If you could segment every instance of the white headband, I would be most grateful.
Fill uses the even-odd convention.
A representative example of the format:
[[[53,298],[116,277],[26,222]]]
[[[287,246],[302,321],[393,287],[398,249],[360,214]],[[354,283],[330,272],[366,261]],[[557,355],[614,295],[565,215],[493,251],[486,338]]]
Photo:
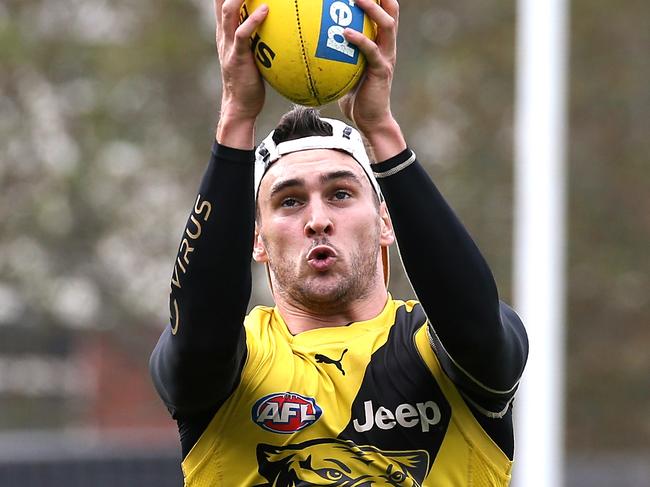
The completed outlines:
[[[282,142],[276,145],[273,139],[274,130],[260,143],[255,152],[255,194],[257,198],[260,182],[270,166],[282,156],[290,153],[315,149],[335,149],[344,151],[353,157],[363,169],[379,198],[383,200],[380,188],[371,168],[370,164],[361,135],[357,130],[343,122],[335,119],[321,118],[321,120],[328,123],[332,126],[333,132],[332,136],[311,136]]]
[[[272,138],[274,131],[269,134],[255,150],[255,197],[256,199],[261,181],[270,166],[282,156],[290,153],[314,149],[335,149],[344,151],[353,157],[363,169],[380,200],[383,201],[383,196],[370,164],[361,135],[357,130],[343,122],[335,119],[320,118],[332,126],[333,132],[331,136],[311,136],[283,142],[276,145]],[[388,247],[381,247],[381,253],[384,282],[388,287],[390,265]],[[267,271],[271,290],[272,288],[269,268],[267,263]]]

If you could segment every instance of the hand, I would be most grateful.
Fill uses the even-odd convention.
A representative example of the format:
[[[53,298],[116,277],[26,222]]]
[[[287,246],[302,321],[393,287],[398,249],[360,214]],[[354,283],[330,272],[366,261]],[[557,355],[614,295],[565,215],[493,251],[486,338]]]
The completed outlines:
[[[221,71],[222,83],[221,117],[217,129],[217,139],[220,143],[238,148],[251,148],[255,141],[253,132],[255,121],[264,106],[265,92],[264,85],[250,48],[250,37],[263,21],[268,13],[268,6],[264,4],[259,7],[240,25],[240,10],[244,0],[215,0],[216,42]]]
[[[377,24],[377,36],[374,42],[361,33],[349,28],[344,30],[344,36],[351,43],[356,45],[366,58],[367,65],[365,73],[358,86],[338,102],[344,115],[354,122],[371,144],[376,160],[385,160],[402,151],[406,145],[398,125],[390,110],[390,98],[397,53],[397,38],[399,7],[397,0],[381,0],[381,6],[373,0],[356,0],[356,4]]]

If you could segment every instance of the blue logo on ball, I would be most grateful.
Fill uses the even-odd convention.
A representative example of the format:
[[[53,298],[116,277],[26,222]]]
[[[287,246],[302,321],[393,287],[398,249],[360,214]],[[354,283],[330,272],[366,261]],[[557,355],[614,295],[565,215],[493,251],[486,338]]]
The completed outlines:
[[[318,44],[315,57],[352,64],[356,64],[358,60],[359,52],[357,47],[347,42],[343,35],[344,28],[350,28],[363,33],[364,13],[359,7],[355,5],[354,0],[323,0],[323,6],[320,31]]]

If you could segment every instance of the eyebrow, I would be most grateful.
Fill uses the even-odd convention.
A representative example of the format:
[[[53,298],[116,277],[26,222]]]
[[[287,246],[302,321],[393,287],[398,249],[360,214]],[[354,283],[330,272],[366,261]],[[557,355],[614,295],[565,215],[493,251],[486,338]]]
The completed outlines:
[[[351,171],[347,170],[339,170],[330,173],[324,174],[320,178],[321,183],[326,183],[334,180],[341,179],[349,179],[353,180],[361,185],[361,182],[357,175]]]
[[[291,178],[275,183],[272,187],[270,191],[270,198],[272,198],[278,193],[283,191],[288,188],[304,185],[304,179],[300,178]]]
[[[361,185],[361,181],[356,174],[348,170],[338,170],[321,175],[319,179],[321,183],[328,183],[335,180],[342,179],[350,179]],[[306,181],[302,178],[289,178],[276,183],[271,188],[269,197],[272,198],[277,194],[289,188],[304,185]]]

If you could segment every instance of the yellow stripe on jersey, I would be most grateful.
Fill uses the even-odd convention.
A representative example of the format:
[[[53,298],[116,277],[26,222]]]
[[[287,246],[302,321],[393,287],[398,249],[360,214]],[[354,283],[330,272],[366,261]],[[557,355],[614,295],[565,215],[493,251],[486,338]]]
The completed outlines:
[[[186,487],[244,486],[325,485],[357,479],[391,479],[393,485],[467,486],[507,485],[510,464],[477,423],[454,387],[442,372],[426,340],[425,318],[419,303],[388,300],[382,312],[373,319],[340,327],[315,329],[292,336],[276,308],[255,307],[244,321],[248,353],[239,386],[222,406],[182,464]]]
[[[508,458],[486,433],[475,419],[457,389],[443,371],[431,347],[426,326],[419,329],[415,336],[415,341],[419,352],[452,406],[452,415],[450,428],[431,472],[427,479],[429,485],[440,487],[450,487],[464,485],[502,487],[510,483],[512,462]],[[458,470],[459,465],[467,465],[467,478],[459,476],[453,472]]]

